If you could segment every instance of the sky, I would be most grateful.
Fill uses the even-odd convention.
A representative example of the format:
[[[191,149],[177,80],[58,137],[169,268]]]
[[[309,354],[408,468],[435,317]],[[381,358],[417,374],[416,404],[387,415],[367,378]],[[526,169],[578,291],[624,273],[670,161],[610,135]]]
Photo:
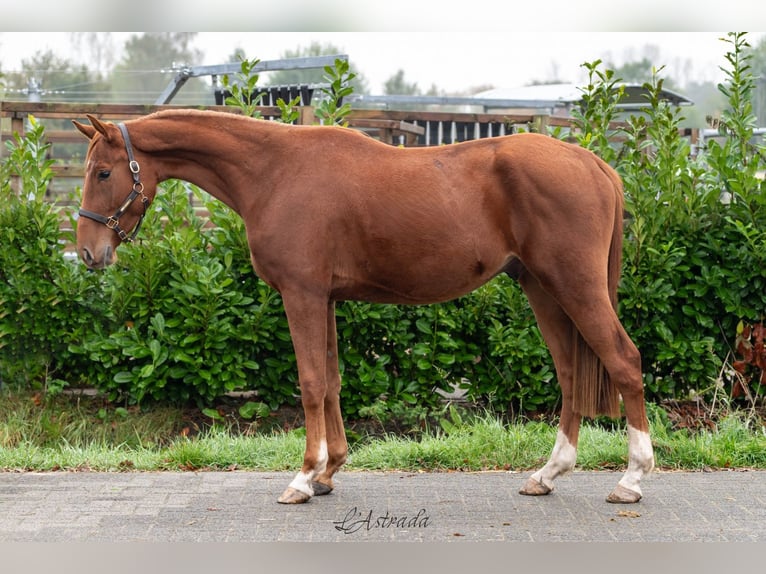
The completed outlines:
[[[683,84],[689,81],[719,81],[724,77],[720,67],[726,65],[724,57],[731,45],[721,40],[727,32],[565,32],[557,31],[527,32],[463,31],[459,33],[444,30],[421,32],[366,31],[294,32],[199,32],[193,45],[204,53],[202,61],[189,63],[193,65],[225,64],[236,48],[241,48],[249,58],[267,60],[280,58],[286,51],[308,46],[313,42],[335,45],[350,58],[353,69],[362,73],[368,80],[370,95],[382,94],[385,81],[402,69],[407,83],[415,82],[424,92],[433,86],[446,93],[459,93],[480,85],[503,88],[523,86],[533,82],[557,79],[580,84],[587,79],[587,71],[581,64],[599,59],[615,65],[648,57],[655,66],[665,66],[664,73]],[[0,32],[0,62],[5,73],[20,68],[21,61],[42,50],[52,49],[57,55],[88,64],[86,50],[74,48],[71,32],[23,32]],[[113,43],[118,50],[132,33],[112,32]],[[751,44],[756,45],[764,33],[754,32],[747,35]],[[158,62],[158,68],[172,64]]]
[[[366,76],[372,96],[382,93],[384,82],[403,69],[407,83],[415,82],[424,92],[433,86],[446,93],[463,92],[477,86],[511,88],[556,78],[580,84],[587,75],[581,64],[601,59],[616,65],[641,59],[651,45],[650,60],[681,84],[690,81],[719,81],[727,45],[719,40],[727,30],[766,29],[766,13],[760,0],[731,0],[706,6],[698,0],[546,0],[542,2],[515,2],[508,0],[470,0],[459,2],[444,0],[281,0],[275,3],[252,0],[136,0],[114,3],[101,0],[69,0],[55,3],[13,2],[4,7],[0,28],[0,53],[3,72],[19,68],[21,60],[47,48],[76,61],[87,56],[83,50],[71,50],[70,33],[85,30],[111,30],[120,45],[131,33],[116,30],[166,31],[171,30],[199,31],[196,46],[205,53],[203,61],[188,64],[221,64],[238,48],[243,48],[248,58],[277,59],[286,51],[310,45],[312,41],[334,44],[350,57],[353,68]],[[754,31],[748,36],[753,45],[765,34]]]
[[[700,80],[713,80],[720,76],[718,66],[722,64],[727,45],[718,39],[726,32],[686,33],[637,33],[519,32],[511,34],[504,32],[462,32],[458,39],[453,32],[424,32],[300,33],[264,34],[260,33],[200,34],[198,45],[205,47],[207,64],[222,63],[231,52],[232,44],[243,48],[249,57],[256,56],[263,60],[277,58],[286,50],[315,41],[334,44],[348,54],[353,66],[367,76],[372,93],[382,93],[383,83],[401,69],[407,82],[416,82],[423,91],[434,85],[443,90],[454,92],[477,86],[516,87],[539,81],[559,79],[577,83],[587,78],[587,72],[581,64],[599,59],[620,63],[643,57],[646,46],[655,46],[657,51],[655,64],[674,68],[680,75],[691,67]]]

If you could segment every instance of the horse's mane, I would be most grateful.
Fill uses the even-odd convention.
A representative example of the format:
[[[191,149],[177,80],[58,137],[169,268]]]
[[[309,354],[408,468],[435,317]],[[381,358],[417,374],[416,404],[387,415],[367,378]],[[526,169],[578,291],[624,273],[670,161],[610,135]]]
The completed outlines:
[[[299,129],[303,130],[316,129],[332,129],[341,130],[352,137],[361,137],[368,141],[377,141],[367,132],[336,125],[329,126],[316,124],[291,124],[270,120],[266,118],[256,118],[243,115],[236,108],[226,109],[171,108],[157,111],[132,121],[148,121],[162,119],[186,119],[193,120],[201,118],[212,120],[222,120],[238,122],[264,122],[257,124],[263,127],[269,126],[278,129]]]

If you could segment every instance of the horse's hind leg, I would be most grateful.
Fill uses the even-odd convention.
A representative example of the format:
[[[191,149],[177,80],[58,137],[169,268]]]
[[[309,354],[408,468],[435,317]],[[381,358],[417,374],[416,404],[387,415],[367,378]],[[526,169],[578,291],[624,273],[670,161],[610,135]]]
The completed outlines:
[[[653,469],[654,459],[645,407],[640,353],[623,328],[612,305],[605,288],[600,286],[595,273],[588,274],[586,265],[569,268],[560,282],[552,283],[549,289],[576,325],[583,338],[605,367],[610,379],[617,387],[622,398],[627,423],[628,439],[628,468],[616,487],[607,498],[610,503],[637,503],[642,496],[639,484],[643,476]],[[571,285],[578,285],[576,290]]]
[[[535,314],[540,330],[547,344],[553,359],[562,394],[562,404],[559,427],[555,444],[549,459],[543,467],[532,474],[519,492],[525,495],[546,495],[554,489],[553,481],[559,476],[571,471],[576,462],[578,438],[581,416],[572,410],[572,392],[573,372],[572,351],[570,334],[575,326],[557,302],[548,293],[543,290],[536,278],[524,269],[519,277],[519,281]]]

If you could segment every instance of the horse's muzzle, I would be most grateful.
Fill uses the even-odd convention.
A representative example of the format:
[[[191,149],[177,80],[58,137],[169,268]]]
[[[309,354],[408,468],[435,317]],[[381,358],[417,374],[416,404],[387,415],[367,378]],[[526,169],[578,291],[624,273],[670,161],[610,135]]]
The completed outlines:
[[[116,256],[113,247],[108,243],[99,254],[94,255],[88,247],[83,247],[80,251],[80,257],[87,267],[91,269],[102,269],[112,264],[116,261]]]

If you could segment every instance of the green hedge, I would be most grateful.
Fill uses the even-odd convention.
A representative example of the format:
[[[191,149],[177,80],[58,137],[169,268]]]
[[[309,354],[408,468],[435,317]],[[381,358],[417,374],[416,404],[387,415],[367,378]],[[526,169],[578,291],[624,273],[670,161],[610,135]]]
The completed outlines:
[[[98,277],[65,260],[61,238],[59,213],[44,198],[46,188],[52,177],[51,162],[45,159],[48,147],[44,142],[44,129],[32,118],[27,138],[18,138],[6,143],[9,153],[0,167],[0,380],[9,385],[43,386],[55,392],[69,383],[87,379],[98,372],[79,353],[70,351],[70,343],[88,337],[92,323],[99,321],[99,309],[105,295]],[[11,174],[22,174],[12,179]]]
[[[766,159],[763,136],[753,135],[757,121],[750,102],[756,86],[748,64],[747,45],[743,34],[729,34],[727,82],[718,86],[727,97],[731,106],[722,113],[719,130],[724,139],[710,141],[693,156],[687,140],[679,137],[680,111],[658,100],[663,80],[656,78],[649,84],[651,108],[647,118],[632,117],[623,131],[625,141],[614,161],[625,182],[627,206],[632,218],[627,230],[621,300],[622,320],[643,353],[646,387],[650,398],[685,397],[693,393],[726,397],[739,378],[732,370],[732,364],[738,357],[735,343],[738,323],[761,324],[766,310],[766,187],[763,177]],[[753,382],[753,396],[763,395],[757,377]]]
[[[65,259],[59,236],[57,211],[41,198],[51,176],[41,127],[37,126],[24,138],[8,143],[9,154],[2,166],[0,218],[0,376],[6,385],[44,387],[54,392],[66,385],[91,384],[114,399],[134,403],[156,401],[210,405],[226,391],[255,390],[268,408],[297,403],[297,369],[280,297],[256,277],[251,267],[242,221],[228,209],[192,186],[178,181],[165,182],[147,218],[138,243],[121,246],[119,263],[102,272],[88,272],[83,265]],[[617,132],[611,131],[622,95],[613,73],[596,62],[586,65],[591,75],[573,132],[552,135],[575,139],[612,163],[624,178],[628,212],[620,309],[621,319],[641,350],[649,399],[684,398],[691,394],[725,396],[744,379],[731,368],[739,325],[760,323],[766,306],[766,188],[756,172],[764,169],[764,146],[752,135],[756,122],[749,102],[754,80],[748,72],[744,35],[728,36],[728,79],[720,87],[732,106],[721,116],[721,130],[727,137],[692,154],[687,140],[679,136],[680,110],[659,100],[661,69],[646,86],[650,95],[646,114],[631,116]],[[337,305],[343,408],[349,416],[432,409],[441,401],[435,390],[464,385],[469,398],[498,410],[524,412],[556,409],[560,396],[551,361],[526,300],[517,284],[503,275],[461,300],[430,306],[399,306],[344,302]],[[189,193],[205,202],[215,226],[206,228],[190,208]],[[761,393],[756,374],[744,381],[755,395]],[[13,173],[21,175],[22,193],[10,186]]]

